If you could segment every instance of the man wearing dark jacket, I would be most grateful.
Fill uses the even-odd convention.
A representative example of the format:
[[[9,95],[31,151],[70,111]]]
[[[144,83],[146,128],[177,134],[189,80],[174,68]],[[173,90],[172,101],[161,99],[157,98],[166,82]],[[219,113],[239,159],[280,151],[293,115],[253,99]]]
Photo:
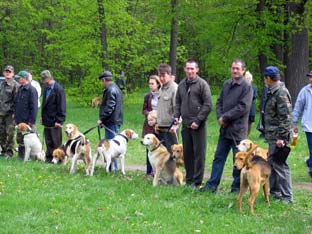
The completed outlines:
[[[123,122],[123,95],[121,91],[117,85],[112,81],[112,73],[109,71],[105,71],[98,77],[102,82],[105,89],[103,95],[103,100],[99,112],[99,119],[97,122],[98,125],[103,125],[105,129],[105,139],[112,139],[118,132],[120,127]],[[114,168],[117,172],[117,159],[114,162]]]
[[[24,123],[28,124],[35,131],[35,126],[38,109],[38,95],[36,90],[31,84],[29,78],[29,73],[25,71],[20,71],[15,77],[16,81],[20,84],[15,102],[15,115],[14,113],[15,124]],[[22,133],[19,131],[17,131],[16,139],[18,144],[18,156],[22,159],[24,158],[25,150]]]
[[[177,123],[180,117],[182,117],[182,131],[183,149],[186,174],[186,184],[193,186],[195,188],[200,186],[204,175],[204,171],[206,152],[207,141],[206,137],[206,120],[212,108],[211,94],[209,85],[204,79],[200,78],[197,74],[199,70],[197,62],[192,60],[188,60],[185,65],[184,70],[186,74],[186,78],[182,80],[178,86],[176,97],[176,103],[174,116]]]
[[[252,101],[252,89],[251,85],[247,83],[244,77],[245,67],[245,63],[240,59],[235,59],[232,63],[231,70],[232,78],[225,81],[222,88],[219,98],[217,99],[216,108],[218,123],[220,126],[220,132],[216,151],[213,162],[211,175],[203,190],[206,190],[214,192],[216,191],[221,179],[225,163],[230,149],[233,150],[233,158],[238,150],[236,146],[242,140],[247,138],[247,133],[249,112]],[[240,185],[240,171],[233,167],[233,182],[231,188],[231,192],[235,192],[239,191]]]
[[[58,148],[62,143],[62,126],[65,121],[66,113],[66,100],[65,93],[61,85],[56,82],[53,77],[49,70],[43,70],[40,75],[42,82],[45,87],[43,94],[41,121],[44,128],[44,134],[46,146],[47,147],[46,154],[46,161],[51,162],[53,157],[52,154],[54,149]]]

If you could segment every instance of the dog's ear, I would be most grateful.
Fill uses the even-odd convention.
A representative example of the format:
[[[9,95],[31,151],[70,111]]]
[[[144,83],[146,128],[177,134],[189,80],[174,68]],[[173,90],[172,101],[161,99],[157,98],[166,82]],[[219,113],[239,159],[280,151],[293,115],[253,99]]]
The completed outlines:
[[[157,137],[155,135],[152,140],[154,145],[158,145],[159,143],[159,141]]]
[[[126,135],[128,139],[131,139],[132,137],[132,131],[130,129],[126,129],[125,132]]]

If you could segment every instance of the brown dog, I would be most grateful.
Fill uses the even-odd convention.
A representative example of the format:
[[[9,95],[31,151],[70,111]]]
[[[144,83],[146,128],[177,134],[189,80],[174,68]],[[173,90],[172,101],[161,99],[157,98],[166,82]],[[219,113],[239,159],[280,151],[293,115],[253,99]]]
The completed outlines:
[[[101,105],[102,101],[102,98],[98,97],[94,97],[92,100],[91,105],[93,108],[97,108]]]
[[[239,145],[237,145],[238,150],[242,152],[247,152],[253,148],[255,144],[255,143],[248,139],[243,139],[245,140],[240,141]],[[268,151],[269,150],[258,147],[257,147],[253,154],[261,157],[266,160],[267,160],[268,156]]]
[[[159,181],[163,182],[165,184],[173,184],[175,185],[183,183],[183,175],[181,171],[177,168],[174,160],[170,156],[170,154],[164,145],[162,145],[158,138],[153,134],[146,134],[143,139],[141,143],[146,146],[149,152],[148,153],[149,160],[155,173],[153,181],[153,186],[157,186]]]
[[[183,145],[181,144],[173,144],[171,147],[172,152],[172,156],[173,158],[176,162],[176,166],[178,167],[183,166],[183,167],[185,166],[184,161],[183,149]]]
[[[257,196],[260,190],[260,187],[263,186],[264,195],[265,197],[265,201],[269,204],[269,177],[271,174],[271,169],[269,163],[261,157],[253,154],[258,146],[254,145],[248,152],[240,152],[236,153],[234,166],[238,169],[241,169],[240,180],[240,192],[238,196],[237,201],[238,208],[242,213],[242,199],[248,188],[250,189],[250,197],[248,202],[250,213],[254,215],[254,203]]]

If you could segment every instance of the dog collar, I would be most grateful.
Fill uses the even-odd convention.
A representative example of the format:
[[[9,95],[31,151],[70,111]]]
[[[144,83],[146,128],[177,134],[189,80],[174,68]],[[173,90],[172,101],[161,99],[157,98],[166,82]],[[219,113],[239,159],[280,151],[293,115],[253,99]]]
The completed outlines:
[[[119,134],[117,135],[124,137],[122,138],[126,139],[127,143],[128,142],[128,138],[125,136],[121,134]]]
[[[161,143],[159,143],[156,147],[150,150],[150,152],[153,152],[154,151],[161,146]]]

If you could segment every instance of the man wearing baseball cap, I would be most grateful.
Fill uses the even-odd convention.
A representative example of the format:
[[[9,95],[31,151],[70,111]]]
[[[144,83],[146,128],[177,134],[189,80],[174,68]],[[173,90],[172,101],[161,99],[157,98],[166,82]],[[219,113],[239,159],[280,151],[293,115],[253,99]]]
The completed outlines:
[[[42,83],[44,86],[42,106],[41,119],[42,124],[44,127],[44,134],[46,146],[47,147],[46,154],[46,161],[50,163],[53,158],[52,154],[55,149],[62,145],[62,126],[65,121],[66,115],[66,98],[65,93],[61,85],[57,82],[54,79],[51,72],[49,70],[45,70],[40,73]]]
[[[99,120],[97,121],[97,125],[104,126],[105,130],[105,139],[112,139],[118,132],[120,127],[123,122],[123,95],[121,91],[117,85],[113,81],[112,73],[107,70],[98,76],[101,81],[105,89],[103,95],[103,100],[100,106],[99,115]],[[114,160],[114,166],[115,172],[117,169],[117,160]]]
[[[36,90],[31,84],[29,78],[29,73],[26,71],[21,71],[15,76],[15,80],[20,84],[15,102],[16,104],[15,112],[14,116],[15,120],[15,124],[24,123],[28,124],[35,132],[35,126],[38,109],[38,95]],[[18,154],[19,158],[24,159],[25,149],[23,138],[24,138],[21,132],[17,130],[16,140],[18,144]]]
[[[5,79],[0,86],[0,143],[2,151],[1,152],[1,156],[8,157],[13,157],[14,141],[14,134],[15,130],[14,125],[13,116],[15,108],[15,100],[17,93],[19,85],[13,78],[14,74],[14,66],[8,65],[4,68],[3,73]]]
[[[308,84],[301,89],[298,95],[293,112],[292,111],[293,122],[293,126],[294,132],[298,132],[298,128],[297,125],[299,121],[300,117],[301,119],[301,123],[302,131],[304,131],[305,132],[309,150],[309,156],[307,160],[306,161],[306,165],[308,168],[309,175],[312,177],[312,117],[311,119],[312,113],[312,69],[310,72],[305,75],[308,77],[309,84]]]
[[[270,178],[270,192],[273,197],[282,201],[283,203],[288,204],[292,203],[292,188],[290,170],[286,159],[282,160],[277,156],[277,152],[286,149],[290,139],[289,140],[292,124],[291,110],[292,111],[291,97],[284,83],[280,81],[280,70],[275,66],[269,66],[265,68],[264,75],[264,81],[268,88],[264,109],[265,134],[265,138],[269,145],[268,160],[271,166],[272,172]]]

